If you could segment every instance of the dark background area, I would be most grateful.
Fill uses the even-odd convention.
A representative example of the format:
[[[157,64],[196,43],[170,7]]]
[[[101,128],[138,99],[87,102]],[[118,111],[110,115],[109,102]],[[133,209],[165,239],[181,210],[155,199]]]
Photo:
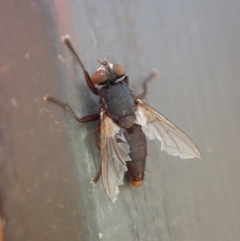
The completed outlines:
[[[0,7],[0,176],[0,185],[2,217],[7,241],[58,240],[100,240],[183,241],[213,241],[240,240],[240,164],[239,160],[240,138],[239,120],[240,84],[240,0],[179,1],[155,0],[150,2],[142,1],[86,1],[76,0],[66,1],[60,0],[50,1],[15,1],[1,0]],[[77,51],[81,56],[90,74],[99,66],[94,58],[102,60],[108,52],[109,61],[121,63],[127,70],[131,84],[137,92],[141,92],[141,82],[155,66],[162,75],[150,83],[146,102],[164,115],[186,133],[198,144],[202,157],[202,162],[196,159],[186,160],[169,156],[160,150],[160,143],[156,141],[149,142],[145,185],[137,190],[126,183],[120,187],[120,194],[116,203],[112,204],[105,194],[101,181],[95,188],[90,182],[99,167],[100,154],[96,145],[93,131],[97,123],[82,125],[78,123],[66,112],[53,104],[48,104],[43,101],[43,95],[49,94],[68,102],[80,117],[97,112],[97,100],[87,88],[81,70],[59,38],[65,34],[69,34]]]

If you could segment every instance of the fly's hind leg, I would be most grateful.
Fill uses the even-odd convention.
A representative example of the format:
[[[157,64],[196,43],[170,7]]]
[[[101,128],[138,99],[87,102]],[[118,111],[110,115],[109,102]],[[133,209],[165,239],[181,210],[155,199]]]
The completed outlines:
[[[44,100],[47,101],[52,102],[67,110],[78,122],[83,123],[100,120],[100,114],[98,113],[90,115],[80,118],[77,116],[68,104],[61,101],[53,97],[46,95],[45,97],[44,95]],[[99,136],[101,128],[101,124],[97,125],[94,132],[95,132],[95,137],[97,145],[99,149],[101,148],[100,143],[100,138]],[[101,166],[100,164],[100,168],[97,174],[93,180],[92,179],[92,183],[96,184],[98,181],[101,175]]]
[[[101,130],[101,124],[100,124],[98,125],[97,125],[94,132],[95,132],[95,137],[98,148],[101,150],[100,137],[99,135]],[[101,164],[100,167],[94,179],[93,178],[91,182],[95,185],[96,185],[101,175]]]
[[[95,133],[95,137],[97,145],[100,151],[101,146],[100,145],[100,136],[99,136],[101,129],[101,124],[100,124],[96,126],[94,133]]]
[[[101,166],[100,164],[100,169],[98,171],[96,175],[91,181],[92,184],[96,185],[101,175]]]
[[[54,103],[65,109],[75,120],[81,123],[86,123],[88,122],[100,120],[100,114],[98,113],[91,115],[86,116],[81,118],[78,117],[67,103],[62,102],[62,101],[50,96],[46,95],[45,94],[44,99],[45,101],[49,101]],[[99,149],[101,148],[100,143],[100,139],[99,134],[101,130],[101,126],[100,124],[96,126],[95,131],[94,130],[97,145]],[[101,169],[101,165],[100,164],[100,168],[96,176],[92,181],[92,183],[96,184],[101,175],[102,171]]]
[[[148,77],[144,80],[142,85],[143,87],[143,92],[135,97],[138,99],[143,99],[145,96],[147,92],[147,86],[148,82],[149,82],[154,78],[158,76],[159,76],[159,74],[158,70],[154,69],[153,69]]]

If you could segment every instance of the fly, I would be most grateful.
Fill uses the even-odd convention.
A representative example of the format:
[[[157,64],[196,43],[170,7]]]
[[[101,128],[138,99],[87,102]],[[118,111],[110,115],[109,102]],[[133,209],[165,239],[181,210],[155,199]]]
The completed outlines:
[[[95,127],[95,137],[97,145],[101,152],[101,163],[99,171],[93,181],[96,184],[101,176],[102,177],[103,185],[108,197],[114,202],[117,198],[119,192],[118,185],[123,185],[124,173],[128,171],[130,182],[133,186],[138,187],[143,184],[146,158],[147,154],[146,135],[150,140],[156,138],[161,141],[161,151],[165,150],[168,154],[182,158],[200,158],[199,150],[192,140],[162,115],[142,101],[146,93],[147,88],[146,84],[157,74],[153,73],[143,82],[143,93],[135,96],[129,87],[129,80],[124,67],[118,64],[109,63],[106,59],[103,62],[99,61],[100,65],[90,78],[90,76],[80,58],[74,49],[70,41],[70,37],[67,35],[62,37],[62,40],[76,58],[84,74],[86,82],[89,88],[94,94],[99,96],[99,109],[98,113],[79,118],[69,106],[69,105],[53,97],[46,95],[43,100],[52,102],[66,109],[78,122],[83,123],[100,120],[100,124]]]

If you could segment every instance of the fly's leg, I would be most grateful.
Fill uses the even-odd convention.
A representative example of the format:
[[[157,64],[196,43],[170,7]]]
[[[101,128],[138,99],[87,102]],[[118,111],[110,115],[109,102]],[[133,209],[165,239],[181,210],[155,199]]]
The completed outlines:
[[[72,116],[76,120],[81,123],[86,123],[88,122],[100,120],[100,114],[98,113],[90,115],[80,118],[79,118],[69,106],[68,104],[61,101],[53,97],[51,97],[47,95],[45,97],[44,95],[44,100],[47,101],[53,102],[54,103],[67,110]]]
[[[127,75],[123,80],[126,84],[129,84],[129,79]]]
[[[101,171],[102,173],[101,169],[101,165],[100,164],[100,168],[97,173],[95,177],[95,179],[94,177],[91,181],[92,184],[96,185],[101,175]]]
[[[62,42],[64,42],[67,46],[71,52],[76,58],[84,73],[85,79],[86,82],[89,88],[95,95],[99,95],[99,91],[94,85],[92,82],[90,77],[89,74],[85,68],[84,64],[83,63],[73,47],[70,41],[70,36],[68,35],[64,35],[66,36],[62,36]]]
[[[95,137],[97,145],[99,149],[101,148],[100,139],[99,135],[101,130],[101,124],[97,125],[94,132],[95,132]],[[101,175],[101,164],[100,167],[94,179],[92,179],[92,183],[96,185]]]
[[[147,86],[148,82],[149,82],[154,78],[158,76],[159,74],[158,70],[154,69],[153,69],[149,76],[144,80],[142,85],[143,87],[143,92],[135,97],[138,99],[143,99],[145,96],[147,92]]]
[[[49,101],[54,103],[67,110],[78,122],[83,123],[100,120],[100,114],[98,113],[90,115],[80,118],[77,116],[68,104],[61,101],[53,97],[46,95],[44,98],[45,101]],[[94,132],[95,132],[95,136],[97,145],[100,150],[100,138],[99,136],[101,128],[101,124],[97,125]],[[92,181],[95,185],[97,183],[101,175],[101,166],[100,164],[100,168],[96,176]]]
[[[97,145],[99,149],[101,148],[100,139],[99,135],[101,130],[101,124],[100,124],[96,126],[94,133],[95,133],[95,137]]]

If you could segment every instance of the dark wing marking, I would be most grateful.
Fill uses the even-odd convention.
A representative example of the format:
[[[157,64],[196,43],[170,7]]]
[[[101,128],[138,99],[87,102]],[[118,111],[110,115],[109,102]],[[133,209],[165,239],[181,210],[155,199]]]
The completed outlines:
[[[101,111],[100,115],[101,117],[101,169],[103,185],[106,192],[109,198],[114,202],[116,201],[119,191],[118,186],[123,184],[124,173],[127,171],[126,162],[131,160],[129,156],[129,147],[119,127],[106,115],[104,111]],[[120,142],[117,142],[117,139],[120,139]]]
[[[185,159],[188,158],[201,158],[198,148],[190,138],[175,126],[172,123],[159,113],[141,101],[141,100],[137,99],[136,123],[142,126],[144,132],[150,140],[156,138],[161,141],[161,151],[165,150],[169,154],[175,156],[179,155],[180,157]]]

